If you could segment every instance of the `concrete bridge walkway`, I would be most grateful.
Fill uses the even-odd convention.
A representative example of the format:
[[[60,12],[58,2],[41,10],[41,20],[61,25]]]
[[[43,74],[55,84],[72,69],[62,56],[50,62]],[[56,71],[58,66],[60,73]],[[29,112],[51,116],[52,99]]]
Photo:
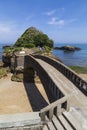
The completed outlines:
[[[58,116],[56,116],[54,115],[51,122],[48,121],[47,125],[44,125],[44,126],[43,130],[57,130],[55,129],[62,130],[87,130],[86,126],[87,126],[87,98],[74,84],[61,73],[55,68],[53,66],[42,60],[37,58],[38,59],[36,59],[39,64],[43,67],[44,67],[44,68],[51,78],[55,83],[58,87],[58,89],[59,89],[68,95],[69,93],[70,97],[70,111],[68,112],[63,112],[62,115]]]
[[[76,105],[81,108],[82,107],[83,108],[84,106],[84,109],[87,104],[87,98],[74,84],[61,73],[55,68],[51,65],[46,62],[44,62],[44,61],[40,59],[36,59],[40,65],[44,67],[44,68],[48,73],[53,80],[57,85],[59,89],[63,91],[67,94],[70,94],[71,99],[71,103],[70,106],[75,106]],[[79,100],[80,99],[82,100]],[[87,108],[86,109],[87,111]]]

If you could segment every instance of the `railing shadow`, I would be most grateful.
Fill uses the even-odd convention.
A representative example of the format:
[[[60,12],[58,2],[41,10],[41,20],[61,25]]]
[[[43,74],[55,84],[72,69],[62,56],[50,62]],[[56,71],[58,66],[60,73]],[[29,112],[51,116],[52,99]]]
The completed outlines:
[[[35,76],[35,72],[33,68],[32,69],[32,65],[31,67],[30,65],[27,58],[25,56],[24,61],[24,65],[23,80],[24,85],[27,95],[28,99],[33,111],[39,111],[43,108],[47,106],[49,104],[47,102],[41,94],[40,92],[35,84],[34,80]]]
[[[27,56],[25,56],[24,63],[24,73],[23,77],[25,89],[30,103],[31,103],[31,108],[32,106],[33,111],[38,111],[47,106],[48,104],[44,98],[39,91],[34,82],[35,75],[35,71],[37,72],[40,78],[41,82],[43,85],[44,89],[46,93],[50,103],[51,103],[64,96],[62,95],[61,94],[62,94],[61,91],[58,90],[59,91],[60,95],[58,95],[54,92],[56,91],[57,92],[57,88],[55,84],[51,79],[48,74],[38,62],[31,57]],[[30,82],[34,84],[29,84]]]
[[[48,104],[39,91],[34,83],[30,83],[24,82],[24,86],[28,97],[30,103],[33,110],[34,111],[39,111],[43,108],[47,106]]]

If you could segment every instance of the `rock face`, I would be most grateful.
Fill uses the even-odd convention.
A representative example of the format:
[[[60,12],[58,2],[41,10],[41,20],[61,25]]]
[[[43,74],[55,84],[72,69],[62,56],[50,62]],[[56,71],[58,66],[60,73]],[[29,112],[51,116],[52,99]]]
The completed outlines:
[[[11,57],[14,55],[11,53],[3,53],[2,56],[2,60],[5,66],[10,66],[11,62]]]
[[[56,49],[57,51],[57,49],[61,50],[70,51],[81,50],[81,48],[73,46],[63,46],[61,47],[57,47],[53,48]]]
[[[3,45],[3,49],[8,48],[13,46],[8,45],[5,45],[4,47]]]

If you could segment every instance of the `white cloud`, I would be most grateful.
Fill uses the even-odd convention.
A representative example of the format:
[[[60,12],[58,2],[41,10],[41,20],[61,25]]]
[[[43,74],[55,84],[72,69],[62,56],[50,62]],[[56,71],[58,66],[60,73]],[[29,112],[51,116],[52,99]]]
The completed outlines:
[[[56,11],[57,10],[52,10],[50,11],[44,13],[44,14],[49,16],[53,15]]]
[[[33,14],[28,16],[25,18],[25,21],[27,21],[31,20],[34,16]]]
[[[65,22],[65,21],[61,19],[59,20],[58,18],[54,17],[48,22],[48,24],[53,25],[64,26]]]
[[[15,41],[18,37],[20,35],[21,31],[20,32],[16,23],[12,21],[8,21],[6,22],[0,22],[0,42],[11,42]]]
[[[79,19],[74,18],[69,20],[68,19],[68,23],[72,23],[77,21]]]
[[[4,24],[0,24],[0,34],[1,32],[8,33],[11,31],[11,28]]]
[[[59,13],[61,13],[66,9],[62,7],[63,8],[60,8],[52,10],[49,11],[44,13],[44,14],[48,16],[52,16],[53,14],[61,12]]]
[[[52,17],[50,21],[49,20],[48,24],[53,25],[58,25],[59,27],[63,27],[61,26],[72,24],[78,20],[78,19],[75,18],[67,20],[56,18],[58,17]]]

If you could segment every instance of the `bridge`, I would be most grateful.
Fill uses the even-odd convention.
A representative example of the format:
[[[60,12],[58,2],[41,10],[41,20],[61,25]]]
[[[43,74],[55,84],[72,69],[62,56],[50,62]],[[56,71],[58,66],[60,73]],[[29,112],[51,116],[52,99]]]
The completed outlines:
[[[54,59],[47,57],[49,56],[37,55],[24,55],[26,56],[22,56],[22,60],[21,61],[19,60],[20,56],[15,56],[15,64],[14,68],[16,71],[18,67],[22,67],[26,68],[29,66],[30,66],[36,71],[39,76],[42,83],[49,99],[50,103],[40,110],[38,113],[41,120],[42,130],[87,130],[87,96],[87,82],[83,79],[76,73],[73,71],[68,67],[62,63]],[[40,128],[36,129],[39,130],[39,129]]]

